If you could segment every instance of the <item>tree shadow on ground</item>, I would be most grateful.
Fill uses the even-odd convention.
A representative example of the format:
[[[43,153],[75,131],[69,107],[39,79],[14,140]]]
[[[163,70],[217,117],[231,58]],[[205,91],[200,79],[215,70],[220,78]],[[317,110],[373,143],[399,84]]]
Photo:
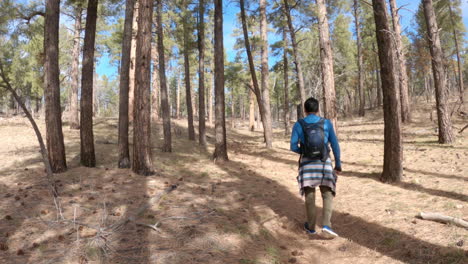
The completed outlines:
[[[463,194],[429,188],[427,188],[415,183],[403,182],[399,182],[397,183],[392,183],[391,185],[399,187],[407,190],[420,192],[435,196],[444,197],[457,200],[464,202],[468,202],[468,196]],[[379,181],[380,173],[372,173],[353,171],[346,171],[343,176],[348,177],[367,178]]]
[[[404,171],[406,171],[412,173],[425,175],[430,176],[437,178],[453,179],[457,180],[468,181],[468,177],[464,177],[462,176],[445,174],[432,172],[420,170],[411,169],[411,168],[404,167]],[[377,168],[381,170],[383,166],[375,165],[365,164],[354,162],[349,163],[345,162],[341,162],[344,164],[348,164],[352,166],[366,167],[370,167]]]

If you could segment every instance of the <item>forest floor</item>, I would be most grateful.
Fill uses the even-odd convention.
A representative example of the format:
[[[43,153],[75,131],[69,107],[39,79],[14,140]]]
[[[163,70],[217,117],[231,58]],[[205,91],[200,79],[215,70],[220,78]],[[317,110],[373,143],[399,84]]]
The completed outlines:
[[[414,111],[414,122],[404,126],[404,176],[402,182],[395,184],[385,184],[378,180],[383,165],[383,124],[381,111],[369,111],[365,118],[341,119],[339,123],[339,137],[342,151],[343,173],[339,176],[332,224],[340,237],[330,240],[305,234],[301,227],[305,219],[303,198],[299,195],[296,179],[298,156],[289,151],[289,137],[280,129],[275,130],[274,150],[267,150],[262,142],[262,132],[248,132],[246,125],[228,130],[229,162],[215,164],[210,159],[213,148],[213,129],[209,130],[209,146],[205,149],[188,140],[184,120],[175,120],[173,153],[161,153],[162,131],[160,124],[155,126],[154,137],[153,161],[157,175],[146,177],[135,175],[130,169],[117,169],[117,119],[96,119],[95,130],[97,168],[79,167],[79,131],[64,126],[69,171],[54,176],[60,188],[64,218],[103,227],[133,214],[140,205],[148,205],[149,209],[118,230],[109,234],[103,233],[108,247],[106,263],[234,263],[238,264],[283,263],[468,263],[468,229],[415,218],[419,212],[438,212],[451,216],[468,219],[468,130],[461,134],[457,132],[468,121],[455,117],[457,141],[452,145],[437,145],[436,123],[429,120],[430,105]],[[0,137],[3,143],[0,152],[0,263],[97,263],[96,233],[94,229],[63,221],[57,222],[55,206],[48,190],[35,136],[26,118],[0,118]],[[148,204],[150,199],[171,184],[178,184],[178,188],[165,196],[159,204]],[[140,223],[152,224],[159,222],[157,229],[152,229]],[[317,194],[319,212],[322,198]],[[45,130],[41,119],[41,129]]]

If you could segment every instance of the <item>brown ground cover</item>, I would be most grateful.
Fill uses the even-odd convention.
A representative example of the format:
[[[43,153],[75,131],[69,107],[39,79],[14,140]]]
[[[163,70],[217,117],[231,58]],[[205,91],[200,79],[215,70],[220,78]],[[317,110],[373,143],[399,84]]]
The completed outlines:
[[[364,119],[340,120],[339,132],[344,172],[339,176],[333,223],[339,238],[330,241],[303,233],[304,206],[296,185],[297,156],[289,150],[289,140],[279,129],[275,131],[274,150],[264,149],[261,132],[250,132],[242,125],[228,131],[230,162],[219,164],[211,162],[213,131],[209,131],[210,144],[206,150],[187,140],[185,121],[176,121],[174,153],[161,153],[162,131],[160,124],[154,132],[154,164],[158,175],[147,177],[135,175],[129,170],[117,169],[117,128],[115,119],[97,119],[95,126],[97,168],[86,168],[79,166],[79,132],[64,127],[69,171],[55,176],[60,189],[65,218],[98,227],[105,227],[134,213],[137,208],[148,203],[150,198],[171,184],[178,184],[178,188],[138,216],[136,222],[130,222],[120,229],[106,235],[108,250],[105,254],[107,263],[257,263],[468,263],[468,230],[455,226],[417,219],[415,215],[422,211],[437,212],[468,220],[468,131],[458,135],[454,145],[438,145],[434,122],[429,121],[430,107],[418,109],[414,123],[404,126],[404,178],[400,184],[383,184],[378,179],[383,161],[383,124],[380,112],[369,113]],[[57,222],[54,204],[48,192],[37,144],[33,132],[25,118],[1,118],[0,123],[0,161],[0,263],[98,263],[99,250],[94,243],[96,233],[94,229],[67,222]],[[466,122],[457,117],[454,127],[461,128]],[[138,224],[154,224],[159,222],[156,230]]]

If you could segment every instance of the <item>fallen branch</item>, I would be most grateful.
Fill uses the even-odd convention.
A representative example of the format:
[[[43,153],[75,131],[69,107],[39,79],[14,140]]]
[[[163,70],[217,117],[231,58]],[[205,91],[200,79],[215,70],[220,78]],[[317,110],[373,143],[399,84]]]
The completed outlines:
[[[416,217],[418,217],[424,220],[428,220],[435,221],[448,224],[452,224],[458,226],[463,227],[468,229],[468,222],[462,219],[449,216],[447,216],[437,213],[428,213],[422,212]]]
[[[468,129],[468,124],[464,126],[458,133],[462,133],[467,127]]]

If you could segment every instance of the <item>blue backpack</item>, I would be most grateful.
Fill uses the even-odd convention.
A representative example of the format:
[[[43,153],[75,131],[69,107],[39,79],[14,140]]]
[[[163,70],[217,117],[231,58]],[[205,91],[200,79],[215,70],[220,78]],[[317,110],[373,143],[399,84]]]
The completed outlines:
[[[325,134],[324,127],[325,119],[321,117],[318,122],[314,123],[306,123],[303,118],[298,121],[302,128],[304,136],[305,142],[300,142],[301,152],[302,156],[313,160],[320,160],[324,162],[328,159],[329,151],[327,146],[325,143]]]

